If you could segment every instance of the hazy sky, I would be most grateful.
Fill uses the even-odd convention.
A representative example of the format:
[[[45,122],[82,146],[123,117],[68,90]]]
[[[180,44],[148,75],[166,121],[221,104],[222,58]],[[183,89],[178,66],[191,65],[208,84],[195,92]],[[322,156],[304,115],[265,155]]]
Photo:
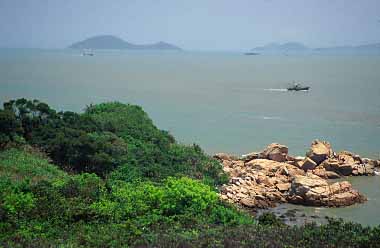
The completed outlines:
[[[271,42],[299,41],[313,47],[380,42],[380,0],[187,0],[70,0],[0,0],[0,47],[31,47],[54,48],[66,47],[71,43],[97,34],[113,34],[133,43],[147,43],[161,41],[173,43],[186,49],[199,50],[211,49],[216,50],[242,50],[251,48]]]

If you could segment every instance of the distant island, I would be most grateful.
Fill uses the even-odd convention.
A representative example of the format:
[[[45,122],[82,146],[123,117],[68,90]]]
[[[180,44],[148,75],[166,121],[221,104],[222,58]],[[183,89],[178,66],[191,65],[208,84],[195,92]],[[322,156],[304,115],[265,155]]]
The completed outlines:
[[[253,50],[252,48],[253,51],[264,52],[269,52],[267,51],[274,52],[294,51],[306,51],[311,49],[307,47],[304,44],[295,42],[289,42],[287,43],[282,44],[276,43],[271,43],[264,46],[256,47]]]
[[[98,36],[91,37],[82,41],[74,43],[67,48],[74,49],[118,49],[141,50],[176,50],[178,51],[183,50],[179,47],[162,41],[156,43],[150,44],[136,44],[130,43],[118,37],[110,35],[100,35]]]
[[[355,46],[344,46],[334,47],[318,48],[314,49],[314,51],[319,52],[333,52],[344,53],[348,52],[348,53],[352,52],[361,53],[380,53],[380,43],[374,43],[372,44],[363,45]]]
[[[285,55],[291,53],[299,53],[328,54],[380,54],[380,43],[375,43],[363,45],[353,46],[324,47],[322,48],[311,48],[301,43],[295,42],[288,42],[283,44],[275,43],[271,43],[264,46],[254,47],[251,51],[263,53],[276,54],[280,53]]]

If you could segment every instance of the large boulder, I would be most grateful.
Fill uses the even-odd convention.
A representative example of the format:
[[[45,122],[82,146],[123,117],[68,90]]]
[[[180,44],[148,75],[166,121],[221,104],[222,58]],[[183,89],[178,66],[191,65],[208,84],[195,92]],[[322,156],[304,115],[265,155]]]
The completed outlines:
[[[337,182],[329,186],[330,192],[330,198],[327,204],[327,206],[333,207],[348,206],[352,205],[356,203],[361,203],[367,200],[365,196],[360,193],[356,190],[352,188],[352,186],[349,182],[345,181],[341,181],[343,182]]]
[[[371,160],[371,164],[372,163],[374,167],[380,167],[380,160]]]
[[[338,173],[339,173],[344,176],[348,176],[352,175],[352,173],[354,170],[356,166],[355,164],[339,164]]]
[[[357,166],[356,164],[349,164],[343,163],[340,161],[336,159],[328,159],[324,161],[316,168],[322,168],[326,170],[327,171],[331,171],[344,176],[348,176],[353,174],[353,172]]]
[[[282,192],[287,191],[290,189],[291,185],[290,183],[280,183],[276,184],[277,189]]]
[[[248,170],[252,172],[259,172],[264,174],[267,175],[279,177],[282,175],[292,177],[296,175],[304,175],[305,173],[304,171],[294,166],[289,164],[266,159],[256,159],[245,163],[245,170]]]
[[[288,148],[287,146],[276,143],[272,143],[265,148],[265,150],[260,153],[260,157],[272,160],[279,162],[283,162],[287,161],[288,152]]]
[[[319,164],[332,155],[332,151],[331,146],[328,142],[316,140],[314,140],[311,145],[310,149],[309,150],[306,154],[306,157],[308,157],[312,160],[319,165]]]
[[[362,168],[362,173],[363,171],[362,175],[374,175],[375,167],[372,163],[367,163],[369,164],[364,164],[358,165],[358,168]]]
[[[246,167],[256,170],[261,170],[265,171],[274,172],[276,171],[283,166],[286,164],[278,162],[266,159],[254,159],[256,160],[252,160],[246,163],[245,164]]]
[[[362,161],[363,164],[368,164],[374,167],[380,167],[380,160],[374,160],[367,158],[363,158]]]
[[[252,153],[244,154],[243,153],[241,160],[242,158],[242,161],[246,162],[251,161],[251,160],[260,158],[260,153],[256,152],[250,152]]]
[[[362,202],[366,200],[364,196],[357,191],[353,189],[350,183],[346,181],[342,182],[339,182],[329,185],[327,181],[315,175],[311,174],[307,174],[307,176],[297,176],[293,179],[290,190],[288,200],[293,203],[306,205],[317,206],[324,206],[333,207],[348,206],[353,204]]]
[[[311,159],[307,157],[308,158],[306,158],[300,163],[299,164],[300,168],[304,170],[304,171],[313,170],[314,170],[316,166],[317,168],[317,163],[312,160]]]
[[[313,174],[325,179],[336,179],[340,178],[340,175],[333,171],[328,171],[323,168],[324,167],[319,166],[312,171]]]
[[[338,153],[338,159],[340,163],[345,164],[357,164],[353,156],[354,155],[348,154],[346,153],[348,152],[343,152],[345,153]]]
[[[229,154],[223,153],[218,153],[216,154],[212,157],[220,161],[228,160],[232,160],[231,156]]]
[[[328,171],[332,171],[337,172],[339,168],[339,161],[337,159],[333,158],[329,158],[325,160],[317,167],[321,167]]]
[[[256,202],[254,198],[244,198],[240,200],[240,204],[246,207],[251,208],[256,207],[258,204],[257,200]]]
[[[373,166],[366,164],[362,164],[362,159],[357,155],[353,155],[351,153],[344,151],[346,152],[341,152],[337,154],[335,158],[329,158],[323,161],[318,167],[322,167],[327,171],[332,171],[336,173],[344,176],[357,175],[371,175],[373,172]]]

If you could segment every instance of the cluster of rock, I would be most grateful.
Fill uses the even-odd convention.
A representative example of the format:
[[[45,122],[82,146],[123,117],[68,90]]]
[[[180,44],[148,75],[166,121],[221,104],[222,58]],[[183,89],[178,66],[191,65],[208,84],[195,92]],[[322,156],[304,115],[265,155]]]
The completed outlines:
[[[264,151],[257,153],[256,152],[245,155],[241,158],[238,158],[222,153],[213,156],[223,164],[224,171],[230,175],[230,183],[222,186],[220,196],[224,200],[247,207],[264,208],[271,207],[279,203],[289,202],[293,203],[306,205],[335,207],[346,206],[365,201],[366,199],[363,195],[353,188],[351,184],[346,181],[330,183],[325,179],[339,178],[340,176],[373,175],[375,167],[380,166],[380,161],[366,159],[354,154],[347,152],[333,153],[330,143],[316,140],[312,144],[305,157],[295,157],[289,156],[287,147],[283,145],[275,143],[269,145]]]
[[[347,151],[343,151],[338,153],[334,153],[331,148],[331,145],[327,142],[322,142],[317,140],[312,143],[310,150],[306,154],[306,158],[295,165],[299,166],[306,170],[313,170],[313,173],[324,178],[336,178],[340,176],[348,176],[369,175],[373,175],[375,167],[380,166],[379,161],[366,158],[361,158],[360,156]]]

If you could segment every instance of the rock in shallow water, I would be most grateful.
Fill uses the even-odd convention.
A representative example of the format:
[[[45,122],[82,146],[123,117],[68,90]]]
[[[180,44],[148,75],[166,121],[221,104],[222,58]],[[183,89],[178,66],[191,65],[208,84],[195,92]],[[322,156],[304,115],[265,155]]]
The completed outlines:
[[[353,204],[358,203],[364,202],[366,198],[356,190],[353,189],[351,184],[347,181],[339,182],[334,183],[330,185],[323,179],[315,175],[308,174],[307,176],[296,176],[293,180],[291,185],[291,189],[289,193],[288,201],[293,203],[306,205],[317,206],[322,206],[337,207],[353,205]]]
[[[334,158],[329,158],[323,161],[316,169],[325,169],[323,170],[334,172],[340,175],[347,176],[373,175],[374,171],[373,171],[375,163],[374,160],[365,159],[361,159],[359,155],[351,155],[352,153],[345,151],[340,153]]]

